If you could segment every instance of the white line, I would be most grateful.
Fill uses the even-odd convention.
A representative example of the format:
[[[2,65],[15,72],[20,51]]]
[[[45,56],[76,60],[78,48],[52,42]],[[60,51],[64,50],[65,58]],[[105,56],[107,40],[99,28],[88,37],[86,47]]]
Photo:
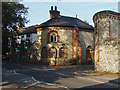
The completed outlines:
[[[48,85],[52,85],[60,87],[65,88],[68,90],[70,90],[70,89],[64,86],[63,86],[56,84],[51,83],[47,83],[43,82]]]
[[[118,85],[110,83],[105,83],[112,86],[115,86],[120,87],[120,85]]]
[[[56,84],[43,82],[37,81],[33,76],[32,79],[37,82],[44,83],[48,85],[52,85],[60,87],[65,88],[68,90],[70,90],[70,89],[64,86],[63,86]]]
[[[69,76],[70,75],[66,75],[61,73],[56,72],[57,74],[65,76]]]
[[[75,76],[77,78],[81,78],[94,81],[99,83],[103,83],[113,86],[120,86],[118,85],[107,82],[106,83],[104,82],[93,79],[83,77],[79,77]]]
[[[38,81],[33,77],[31,78],[35,81]]]
[[[90,80],[100,83],[105,83],[94,79],[93,79],[82,77],[75,76],[76,78],[87,79],[85,80]]]
[[[48,85],[54,85],[54,86],[58,86],[58,87],[66,88],[67,90],[71,90],[68,88],[64,86],[58,85],[58,84],[53,84],[53,83],[46,83],[46,82],[41,82],[36,80],[33,76],[31,77],[36,82],[44,83]],[[13,72],[14,72],[15,74],[20,74],[20,73],[16,73],[15,69]],[[24,75],[24,74],[21,74],[21,75]],[[65,75],[65,74],[62,74],[62,75]],[[60,73],[59,73],[60,74]],[[26,75],[25,75],[26,76]],[[68,76],[68,75],[67,75]]]
[[[16,75],[17,74],[15,70],[13,71]]]
[[[93,79],[82,77],[74,76],[75,78],[79,78],[89,80],[94,81],[100,83],[104,83],[108,85],[114,86],[118,86],[116,87],[120,86],[120,85],[118,85],[107,82],[106,83],[104,82]],[[56,71],[57,74],[70,77],[70,75],[68,75],[61,73],[57,73]]]

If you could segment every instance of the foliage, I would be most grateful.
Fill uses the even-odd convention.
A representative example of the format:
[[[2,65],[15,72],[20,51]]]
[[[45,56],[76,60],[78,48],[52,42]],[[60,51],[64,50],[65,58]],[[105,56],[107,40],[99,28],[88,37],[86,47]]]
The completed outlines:
[[[27,9],[29,8],[27,8],[22,4],[21,4],[18,2],[3,2],[2,5],[2,27],[6,29],[7,30],[16,30],[17,28],[17,26],[21,26],[24,27],[26,22],[27,24],[28,22],[28,21],[26,17],[26,16],[28,12]]]
[[[49,61],[47,59],[47,61],[40,59],[42,60],[32,60],[22,59],[21,62],[24,63],[34,64],[45,65],[49,65]]]
[[[71,59],[70,58],[69,63],[72,65],[77,65],[78,64],[78,60],[75,58]]]
[[[92,59],[91,58],[87,58],[88,62],[88,64],[91,64],[92,63]]]
[[[27,9],[29,8],[27,8],[22,4],[21,4],[18,2],[2,2],[2,54],[7,54],[5,53],[9,52],[8,43],[8,39],[9,35],[13,36],[13,35],[12,31],[16,31],[18,26],[20,26],[24,27],[26,22],[27,24],[28,22],[28,21],[26,17],[26,16],[28,12]]]
[[[93,70],[92,73],[97,73],[97,71],[95,70]]]
[[[5,42],[8,42],[8,38],[7,37],[9,33],[7,30],[4,30],[1,32],[5,34],[1,34],[3,35],[1,36],[5,38],[2,38],[2,54],[5,55],[5,53],[9,51],[8,49],[9,48],[5,46],[8,46],[8,43]]]

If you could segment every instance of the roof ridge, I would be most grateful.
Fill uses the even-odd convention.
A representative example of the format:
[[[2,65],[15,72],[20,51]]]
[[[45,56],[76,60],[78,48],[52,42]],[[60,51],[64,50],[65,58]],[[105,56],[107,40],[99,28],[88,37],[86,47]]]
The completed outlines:
[[[64,27],[63,26],[73,27],[77,26],[76,27],[88,29],[93,29],[93,26],[88,24],[88,23],[85,22],[78,18],[74,17],[66,16],[60,15],[56,17],[48,20],[45,22],[44,22],[37,27],[49,27],[54,26],[52,27],[60,26]]]

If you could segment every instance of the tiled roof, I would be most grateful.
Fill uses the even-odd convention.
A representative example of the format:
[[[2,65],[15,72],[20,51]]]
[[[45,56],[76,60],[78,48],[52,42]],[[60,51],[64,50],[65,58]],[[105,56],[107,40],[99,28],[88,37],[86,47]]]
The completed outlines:
[[[49,27],[53,26],[53,27],[57,26],[64,27],[78,27],[84,29],[93,29],[91,30],[95,29],[90,25],[77,18],[70,17],[64,16],[58,16],[58,17],[51,19],[39,25],[38,27]]]
[[[23,28],[23,31],[19,32],[19,36],[21,34],[28,34],[33,33],[37,33],[36,28],[38,25],[33,25],[35,26],[26,27],[28,28]]]

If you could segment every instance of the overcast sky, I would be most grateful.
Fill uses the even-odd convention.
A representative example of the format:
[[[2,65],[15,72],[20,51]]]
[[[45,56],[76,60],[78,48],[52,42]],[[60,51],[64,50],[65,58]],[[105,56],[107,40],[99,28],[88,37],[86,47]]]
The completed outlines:
[[[49,20],[50,16],[49,11],[51,6],[57,6],[58,11],[60,11],[60,14],[64,16],[76,17],[76,14],[78,18],[84,21],[90,22],[89,23],[90,25],[94,25],[92,19],[94,14],[100,11],[107,10],[111,10],[117,12],[118,12],[118,0],[115,0],[114,2],[110,0],[108,0],[112,2],[109,2],[106,0],[106,2],[94,2],[94,0],[89,2],[82,2],[80,1],[78,2],[75,0],[75,2],[71,2],[67,0],[52,0],[55,2],[50,2],[49,0],[49,2],[45,0],[46,2],[39,1],[37,0],[31,1],[23,0],[25,1],[20,3],[22,3],[27,7],[29,7],[28,12],[28,18],[30,21],[30,23],[26,24],[26,27],[33,25],[39,24],[38,25],[48,20]],[[88,1],[90,0],[86,0]]]

